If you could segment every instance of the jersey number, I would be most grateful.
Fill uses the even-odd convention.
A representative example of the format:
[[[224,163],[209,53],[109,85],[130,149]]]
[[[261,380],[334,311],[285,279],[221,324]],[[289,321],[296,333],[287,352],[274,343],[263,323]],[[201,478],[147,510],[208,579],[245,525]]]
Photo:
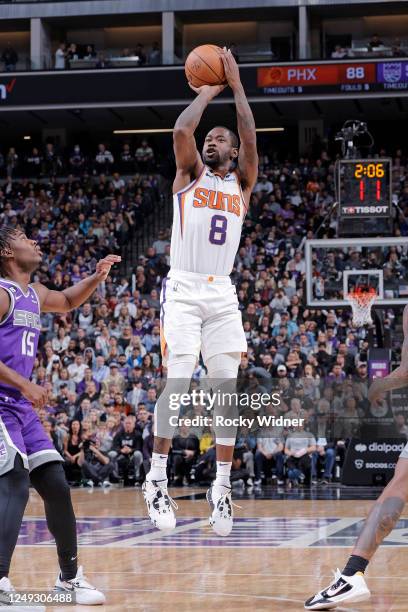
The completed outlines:
[[[29,357],[33,357],[34,355],[34,345],[35,333],[30,331],[25,330],[23,334],[22,341],[22,355],[28,356]]]
[[[226,241],[226,237],[227,225],[228,223],[227,218],[221,215],[214,215],[211,220],[211,229],[209,235],[209,240],[211,244],[219,245],[223,245]]]

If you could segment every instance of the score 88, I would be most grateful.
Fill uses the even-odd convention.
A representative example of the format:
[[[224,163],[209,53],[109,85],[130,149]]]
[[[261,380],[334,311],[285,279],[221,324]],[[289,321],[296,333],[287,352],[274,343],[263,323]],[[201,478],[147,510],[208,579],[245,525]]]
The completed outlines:
[[[364,66],[348,66],[346,70],[346,78],[350,80],[361,79],[365,79],[365,70]]]

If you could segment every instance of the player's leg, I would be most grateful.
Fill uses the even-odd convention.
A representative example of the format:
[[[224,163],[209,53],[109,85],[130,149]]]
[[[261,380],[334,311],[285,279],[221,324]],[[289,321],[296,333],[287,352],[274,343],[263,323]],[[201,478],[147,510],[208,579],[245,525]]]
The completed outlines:
[[[4,577],[8,578],[12,555],[16,545],[25,509],[29,495],[29,477],[27,468],[24,467],[23,461],[19,454],[14,454],[14,465],[11,470],[0,475],[0,584]]]
[[[328,604],[337,605],[341,602],[351,603],[366,600],[371,596],[363,576],[369,562],[384,539],[395,527],[408,499],[408,444],[398,461],[393,479],[389,483],[373,506],[366,520],[351,554],[342,572],[336,573],[335,581],[325,589],[306,601],[305,608],[312,610],[326,609]]]
[[[179,399],[181,394],[188,392],[191,379],[197,360],[197,355],[187,354],[174,355],[170,352],[167,362],[167,379],[166,386],[156,402],[155,415],[154,443],[150,470],[143,485],[142,489],[151,521],[158,529],[165,530],[175,529],[176,521],[173,508],[177,507],[168,494],[167,489],[167,468],[168,456],[173,436],[176,428],[179,411]]]
[[[9,408],[0,404],[0,591],[9,591],[13,589],[8,577],[11,560],[17,541],[29,493],[28,461],[22,433],[21,423],[24,419],[24,406]]]
[[[77,567],[77,540],[76,521],[72,503],[70,491],[61,462],[47,462],[36,467],[30,474],[30,481],[43,500],[48,528],[56,542],[60,571],[54,589],[61,591],[70,591],[75,590],[76,600],[78,604],[92,605],[103,604],[105,600],[105,596],[93,586],[89,582],[83,575],[82,567]]]
[[[235,425],[227,425],[220,419],[236,419],[238,415],[238,410],[234,395],[236,391],[236,381],[241,358],[241,352],[232,352],[212,355],[205,360],[210,385],[215,396],[215,401],[213,413],[213,425],[216,442],[216,478],[207,493],[207,497],[211,510],[210,523],[217,534],[225,536],[230,533],[233,523],[233,511],[231,497],[231,487],[230,476],[237,430]]]
[[[45,432],[36,413],[31,408],[31,414],[23,428],[22,433],[25,446],[27,451],[31,483],[44,501],[45,513],[48,527],[56,542],[58,558],[61,571],[54,587],[59,590],[75,591],[77,603],[88,605],[101,604],[105,602],[105,596],[88,582],[83,574],[82,567],[77,567],[77,546],[76,521],[71,498],[70,490],[63,467],[63,460],[61,456],[55,449]]]

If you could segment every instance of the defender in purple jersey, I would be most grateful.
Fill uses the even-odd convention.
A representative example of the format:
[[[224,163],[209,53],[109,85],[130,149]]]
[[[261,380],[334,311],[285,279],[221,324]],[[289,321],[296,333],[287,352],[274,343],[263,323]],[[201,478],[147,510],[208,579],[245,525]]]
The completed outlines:
[[[77,562],[76,522],[69,489],[61,463],[63,459],[46,436],[35,409],[45,406],[48,391],[30,381],[41,328],[40,312],[65,313],[78,307],[90,297],[100,282],[106,279],[112,266],[122,259],[116,255],[109,255],[97,263],[95,274],[62,291],[53,291],[39,283],[30,284],[30,277],[42,261],[41,251],[35,241],[30,240],[21,230],[0,228],[0,535],[0,606],[7,600],[7,595],[13,588],[8,577],[11,559],[17,540],[28,496],[30,481],[44,501],[47,524],[56,542],[60,571],[55,586],[57,590],[75,592],[77,603],[91,605],[105,603],[105,596],[88,582]]]

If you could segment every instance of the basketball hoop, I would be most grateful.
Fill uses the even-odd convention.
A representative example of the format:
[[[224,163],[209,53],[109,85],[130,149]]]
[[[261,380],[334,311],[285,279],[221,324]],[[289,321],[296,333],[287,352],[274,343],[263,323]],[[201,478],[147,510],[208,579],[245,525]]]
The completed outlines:
[[[355,327],[361,327],[367,324],[372,324],[373,322],[371,316],[371,308],[375,300],[378,296],[376,290],[372,287],[364,288],[358,285],[356,288],[345,296],[352,308],[353,314],[352,322]]]

